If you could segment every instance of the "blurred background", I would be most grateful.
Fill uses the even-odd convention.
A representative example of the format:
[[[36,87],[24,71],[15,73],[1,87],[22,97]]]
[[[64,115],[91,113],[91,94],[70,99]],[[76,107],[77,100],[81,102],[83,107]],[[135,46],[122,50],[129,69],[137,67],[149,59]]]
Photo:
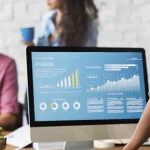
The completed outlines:
[[[150,77],[150,0],[95,0],[96,5],[99,11],[99,31],[98,46],[105,47],[142,47],[146,49],[149,74]],[[40,23],[42,16],[46,10],[46,5],[45,1],[41,0],[0,0],[0,52],[8,55],[12,57],[16,60],[18,72],[19,86],[19,101],[23,103],[26,89],[26,58],[25,51],[26,47],[23,45],[20,30],[21,27],[29,27],[31,26],[36,27]]]

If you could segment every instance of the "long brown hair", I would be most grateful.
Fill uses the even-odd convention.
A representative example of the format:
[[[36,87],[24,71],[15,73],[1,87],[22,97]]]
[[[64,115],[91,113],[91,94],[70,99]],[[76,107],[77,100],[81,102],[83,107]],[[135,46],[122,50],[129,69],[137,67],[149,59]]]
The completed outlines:
[[[94,4],[93,0],[64,0],[63,15],[60,25],[62,31],[61,34],[61,38],[62,40],[61,45],[66,46],[82,46],[84,43],[86,39],[88,30],[88,26],[89,20],[93,21],[92,20],[97,18],[97,10]]]

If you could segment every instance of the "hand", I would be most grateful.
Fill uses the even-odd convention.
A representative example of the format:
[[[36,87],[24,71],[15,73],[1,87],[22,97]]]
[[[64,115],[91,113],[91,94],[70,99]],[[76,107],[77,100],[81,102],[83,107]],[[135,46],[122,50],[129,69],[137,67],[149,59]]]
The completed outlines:
[[[124,150],[138,150],[138,148],[134,148],[132,144],[130,144],[132,145],[128,144],[124,146],[123,149]]]
[[[126,144],[123,148],[123,150],[130,150]]]
[[[35,46],[33,42],[27,42],[23,41],[23,44],[27,46]]]

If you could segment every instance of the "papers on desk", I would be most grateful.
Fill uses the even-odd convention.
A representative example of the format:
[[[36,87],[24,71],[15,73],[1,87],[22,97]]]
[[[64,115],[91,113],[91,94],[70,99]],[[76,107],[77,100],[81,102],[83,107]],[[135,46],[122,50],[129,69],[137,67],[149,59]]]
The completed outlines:
[[[16,130],[5,136],[6,139],[7,137],[7,144],[8,144],[17,148],[17,150],[18,150],[25,147],[30,144],[32,143],[30,137],[30,129],[29,125],[27,125],[22,127],[21,127]]]
[[[30,126],[28,125],[21,127],[16,130],[5,136],[6,139],[7,137],[7,144],[12,146],[17,148],[15,149],[18,150],[19,150],[23,148],[32,143],[31,141],[30,134]],[[66,142],[50,142],[46,143],[33,143],[33,148],[36,150],[64,150],[65,148],[65,146]]]
[[[130,139],[120,139],[121,143],[122,144],[126,144],[130,142]],[[143,144],[145,146],[149,146],[150,144],[150,138],[146,140]]]
[[[46,143],[33,143],[33,148],[36,150],[64,150],[65,148],[65,146],[66,142],[50,142]]]

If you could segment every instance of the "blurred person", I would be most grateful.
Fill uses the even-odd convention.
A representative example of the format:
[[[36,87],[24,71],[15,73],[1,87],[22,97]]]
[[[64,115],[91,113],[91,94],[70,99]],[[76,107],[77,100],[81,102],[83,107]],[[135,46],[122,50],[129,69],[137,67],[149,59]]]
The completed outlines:
[[[19,107],[17,99],[18,89],[17,77],[17,73],[15,61],[11,58],[7,56],[0,53],[0,126],[6,129],[13,129],[17,126],[19,110]]]
[[[138,150],[143,144],[150,136],[150,99],[147,104],[143,114],[132,136],[130,142],[122,149],[125,150]],[[150,98],[150,94],[149,92],[149,96]]]
[[[98,25],[97,20],[98,16],[98,12],[95,5],[94,4],[93,0],[47,0],[48,12],[44,15],[39,29],[36,30],[35,35],[34,45],[39,46],[95,46],[97,45]],[[28,45],[33,45],[32,41],[31,43],[25,43]]]
[[[95,5],[93,0],[47,0],[48,11],[45,13],[41,22],[40,27],[35,30],[35,37],[34,42],[23,42],[28,46],[78,46],[86,46],[93,47],[97,46],[98,26],[98,11]],[[25,108],[28,112],[27,102],[28,104],[27,97],[27,93],[26,91],[25,98]],[[28,121],[28,116],[27,119]]]

